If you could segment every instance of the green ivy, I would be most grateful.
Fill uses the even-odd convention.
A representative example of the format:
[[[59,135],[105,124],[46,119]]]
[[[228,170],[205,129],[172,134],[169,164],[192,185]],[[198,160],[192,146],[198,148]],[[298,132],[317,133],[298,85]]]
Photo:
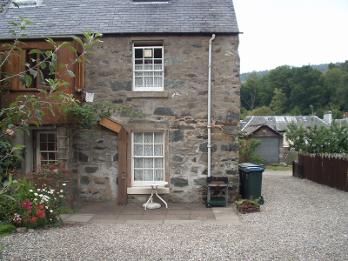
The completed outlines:
[[[71,106],[66,109],[68,114],[72,119],[73,122],[78,124],[80,127],[88,129],[92,127],[98,123],[102,118],[106,117],[110,117],[113,113],[117,113],[123,116],[133,117],[142,117],[144,114],[136,110],[130,106],[119,104],[114,104],[110,102],[98,102],[94,103],[75,104],[74,106]]]

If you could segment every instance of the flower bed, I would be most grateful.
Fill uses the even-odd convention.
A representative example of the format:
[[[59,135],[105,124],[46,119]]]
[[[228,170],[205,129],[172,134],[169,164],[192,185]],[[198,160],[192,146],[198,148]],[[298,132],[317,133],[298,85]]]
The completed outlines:
[[[0,208],[0,222],[9,223],[19,227],[36,228],[59,223],[59,209],[63,206],[64,194],[64,189],[56,190],[51,188],[46,185],[38,186],[28,180],[22,179],[12,181],[2,190],[6,192],[1,193]]]

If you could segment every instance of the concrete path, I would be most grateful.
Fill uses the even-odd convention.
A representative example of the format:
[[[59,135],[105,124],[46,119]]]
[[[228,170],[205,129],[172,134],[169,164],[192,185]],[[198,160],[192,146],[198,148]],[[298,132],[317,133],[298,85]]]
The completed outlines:
[[[159,209],[149,210],[145,210],[142,208],[140,203],[138,204],[133,203],[123,207],[117,206],[115,202],[106,202],[104,203],[90,203],[80,209],[77,214],[63,215],[61,216],[64,223],[69,224],[198,224],[202,223],[209,224],[224,224],[237,225],[241,224],[240,218],[233,207],[223,208],[206,208],[200,204],[169,204],[169,208],[167,209],[163,207]]]

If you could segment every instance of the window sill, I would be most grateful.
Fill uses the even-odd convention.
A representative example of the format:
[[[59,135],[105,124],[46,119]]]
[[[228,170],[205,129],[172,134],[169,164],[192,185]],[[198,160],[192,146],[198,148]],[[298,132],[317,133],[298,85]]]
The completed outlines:
[[[127,189],[127,194],[132,195],[140,195],[151,194],[151,187],[130,187],[128,188]],[[165,187],[166,188],[158,188],[158,190],[157,190],[159,194],[168,194],[170,193],[170,189]]]
[[[169,92],[167,91],[130,91],[126,93],[127,98],[131,99],[142,98],[169,98]]]

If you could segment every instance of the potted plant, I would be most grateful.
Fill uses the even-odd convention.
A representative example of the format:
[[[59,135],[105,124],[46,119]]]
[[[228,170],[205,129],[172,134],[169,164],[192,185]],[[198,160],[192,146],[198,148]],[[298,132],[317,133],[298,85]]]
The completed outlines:
[[[242,199],[237,201],[236,202],[236,206],[238,211],[243,214],[247,213],[260,212],[260,205],[257,201],[253,200],[246,199]]]

